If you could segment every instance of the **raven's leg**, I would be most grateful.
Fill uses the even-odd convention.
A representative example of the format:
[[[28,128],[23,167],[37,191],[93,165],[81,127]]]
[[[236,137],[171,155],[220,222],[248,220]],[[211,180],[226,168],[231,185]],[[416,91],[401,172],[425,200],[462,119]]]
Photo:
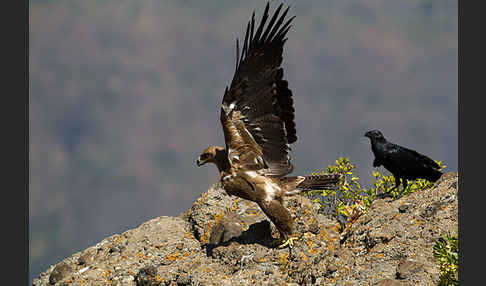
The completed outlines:
[[[387,193],[391,194],[391,192],[397,188],[399,188],[400,182],[401,184],[400,179],[401,178],[396,175],[393,175],[395,180],[395,186]]]
[[[398,198],[402,197],[402,195],[406,188],[408,183],[408,180],[405,178],[402,179],[403,190],[399,193]]]
[[[392,197],[391,193],[397,188],[399,188],[400,184],[400,177],[393,175],[393,177],[395,180],[395,186],[390,190],[387,192],[386,193],[384,192],[378,195],[375,196],[383,199],[387,197]]]
[[[386,193],[384,192],[376,196],[379,198],[381,198],[392,197],[391,192],[392,194],[393,190],[400,186],[400,178],[398,176],[394,175],[393,176],[395,180],[395,186],[387,192]]]

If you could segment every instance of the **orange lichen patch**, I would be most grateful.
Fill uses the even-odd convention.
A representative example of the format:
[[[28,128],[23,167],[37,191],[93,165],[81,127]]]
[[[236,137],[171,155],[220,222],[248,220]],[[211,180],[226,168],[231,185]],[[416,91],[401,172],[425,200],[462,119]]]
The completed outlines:
[[[400,213],[397,213],[397,215],[396,213],[392,219],[393,220],[399,217],[400,215]]]
[[[187,231],[184,233],[185,237],[192,239],[194,239],[194,235],[190,232]]]
[[[414,225],[417,226],[423,224],[423,220],[418,219],[418,220],[414,218],[413,221],[414,221]]]
[[[313,222],[313,217],[310,216],[308,219],[308,224],[312,224]]]
[[[309,252],[312,254],[316,254],[317,252],[313,247],[313,241],[311,240],[307,240],[306,242],[309,248]]]
[[[201,203],[201,201],[202,201],[208,196],[209,192],[206,192],[202,193],[200,197],[196,200],[196,203]]]
[[[106,279],[107,277],[110,273],[110,271],[108,270],[103,270],[102,276],[104,276],[102,277]]]
[[[207,243],[209,241],[210,231],[214,223],[214,221],[209,221],[209,223],[208,223],[206,232],[201,236],[201,242],[203,243]]]
[[[331,255],[334,255],[335,249],[333,244],[328,244],[328,249],[331,253]]]
[[[335,234],[331,233],[324,229],[321,229],[321,230],[320,234],[325,242],[326,242],[328,250],[332,252],[330,253],[334,253],[335,250],[333,242],[337,239],[337,236]]]
[[[163,279],[158,275],[156,275],[155,278],[158,282],[163,282]]]
[[[289,253],[280,253],[279,256],[279,261],[284,268],[287,265],[288,261],[288,259]]]
[[[165,258],[171,261],[174,261],[178,259],[182,258],[183,254],[180,252],[176,252],[178,251],[174,252],[165,256]]]
[[[121,242],[122,241],[122,237],[120,236],[118,236],[114,239],[114,243],[117,244]]]
[[[202,271],[206,273],[208,273],[212,271],[212,269],[211,268],[203,267],[204,266],[200,267],[201,271]]]
[[[341,227],[339,223],[336,223],[331,229],[335,231],[337,233],[339,233],[340,227]]]
[[[204,243],[208,243],[209,241],[211,230],[214,225],[219,222],[220,219],[224,217],[225,213],[226,212],[222,211],[218,214],[214,215],[214,221],[209,221],[205,232],[201,237],[201,242]]]
[[[257,209],[250,209],[252,208],[248,209],[245,211],[246,214],[251,215],[257,215],[259,214],[259,210]]]
[[[145,256],[140,252],[137,252],[137,255],[136,253],[137,257],[142,258]]]
[[[233,204],[231,210],[231,211],[235,212],[237,210],[238,206],[238,198],[235,198],[233,202]]]
[[[328,234],[326,230],[324,229],[326,228],[321,228],[320,235],[325,240],[327,240],[328,236]]]
[[[304,252],[303,250],[302,252],[302,258],[304,261],[308,261],[306,260],[308,259]]]
[[[383,253],[379,253],[374,256],[377,258],[383,258],[384,256],[384,254]]]

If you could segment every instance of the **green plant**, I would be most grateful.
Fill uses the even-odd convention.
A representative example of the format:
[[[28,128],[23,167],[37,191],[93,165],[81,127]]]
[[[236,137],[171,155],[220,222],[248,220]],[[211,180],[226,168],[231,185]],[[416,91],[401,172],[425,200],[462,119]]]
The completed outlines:
[[[446,235],[435,242],[433,249],[434,255],[440,267],[440,280],[438,285],[441,286],[458,285],[458,239],[457,235],[452,236]]]
[[[398,188],[392,191],[391,190],[395,185],[395,180],[393,175],[385,176],[378,172],[372,172],[374,180],[370,188],[363,187],[359,182],[359,177],[354,175],[355,165],[350,162],[349,158],[341,157],[335,161],[335,165],[329,165],[325,171],[311,173],[311,175],[324,174],[342,174],[341,178],[336,188],[331,190],[317,190],[308,192],[308,196],[315,202],[319,203],[326,212],[349,219],[355,212],[364,213],[375,199],[377,194],[384,193],[389,193],[393,199],[398,198],[399,192]],[[431,187],[434,184],[424,179],[418,179],[412,182],[409,182],[402,195],[407,195],[411,193]],[[441,161],[437,161],[442,170],[446,167]]]
[[[335,189],[327,190],[312,191],[308,194],[313,198],[313,202],[318,202],[322,208],[324,208],[329,212],[335,213],[337,215],[342,215],[347,218],[351,216],[352,212],[357,208],[367,208],[375,198],[375,194],[366,188],[363,188],[359,182],[359,178],[352,173],[355,167],[348,158],[341,157],[335,161],[336,165],[329,165],[326,170],[319,173],[315,172],[311,175],[324,174],[342,174],[341,178]]]
[[[397,199],[400,193],[399,188],[397,188],[392,191],[391,190],[395,185],[395,179],[393,175],[385,176],[377,172],[372,172],[372,174],[375,179],[372,189],[377,193],[388,193],[393,199]],[[408,181],[407,189],[403,190],[402,196],[408,195],[414,192],[432,187],[435,183],[422,179],[417,179],[412,182]],[[435,161],[439,165],[441,172],[447,166],[440,161]]]

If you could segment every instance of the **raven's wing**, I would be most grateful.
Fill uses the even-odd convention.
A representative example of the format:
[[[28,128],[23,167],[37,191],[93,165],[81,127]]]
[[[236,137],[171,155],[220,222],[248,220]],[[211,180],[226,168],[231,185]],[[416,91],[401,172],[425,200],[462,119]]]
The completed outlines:
[[[440,169],[440,166],[433,160],[428,157],[413,150],[392,143],[388,143],[386,146],[385,159],[389,165],[391,165],[393,169],[398,171],[403,174],[407,174],[422,175],[420,174],[429,170]]]
[[[289,154],[290,148],[289,144],[297,140],[296,134],[292,93],[283,77],[283,69],[281,68],[283,47],[286,40],[285,36],[290,27],[293,16],[283,24],[288,8],[279,16],[282,3],[276,10],[265,29],[263,29],[268,18],[269,3],[268,2],[258,28],[254,31],[255,27],[254,12],[247,26],[242,52],[240,57],[238,39],[237,44],[236,70],[230,88],[226,88],[222,104],[220,117],[223,128],[228,155],[230,162],[267,175],[282,176],[291,172],[293,168]]]

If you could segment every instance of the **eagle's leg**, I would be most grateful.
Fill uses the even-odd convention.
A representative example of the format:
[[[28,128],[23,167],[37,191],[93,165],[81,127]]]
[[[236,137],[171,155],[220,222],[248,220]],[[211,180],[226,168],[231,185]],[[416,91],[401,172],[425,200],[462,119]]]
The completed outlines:
[[[293,242],[294,240],[298,240],[298,237],[296,236],[294,237],[290,237],[288,238],[282,243],[277,247],[282,248],[284,248],[288,246],[290,248],[294,247],[293,246]]]
[[[280,237],[277,245],[281,248],[288,246],[292,247],[293,241],[297,239],[296,237],[292,237],[293,231],[293,220],[291,215],[287,209],[283,205],[282,201],[278,199],[274,199],[270,200],[269,199],[258,202],[260,207],[273,223],[279,231]]]

